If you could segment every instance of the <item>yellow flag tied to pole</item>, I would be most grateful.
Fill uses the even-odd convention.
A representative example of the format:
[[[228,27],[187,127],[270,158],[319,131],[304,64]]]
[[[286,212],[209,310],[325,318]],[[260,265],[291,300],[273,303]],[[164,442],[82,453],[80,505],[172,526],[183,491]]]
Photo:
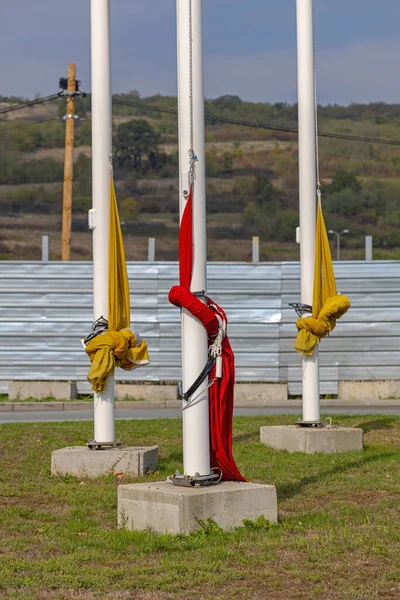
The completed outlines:
[[[91,367],[88,375],[88,379],[92,386],[92,389],[97,392],[103,392],[106,387],[108,377],[113,374],[116,366],[120,367],[125,370],[131,370],[135,368],[149,364],[147,345],[145,341],[137,334],[133,333],[128,329],[124,329],[120,331],[109,331],[97,336],[87,343],[85,350],[91,361]]]
[[[138,333],[134,333],[129,329],[130,323],[130,301],[129,286],[123,242],[113,179],[110,177],[110,210],[108,278],[109,282],[108,305],[108,330],[103,331],[88,341],[84,349],[92,362],[88,377],[93,390],[99,393],[105,390],[108,377],[113,374],[116,366],[129,370],[149,364],[147,344]]]
[[[350,307],[350,301],[346,296],[337,294],[336,285],[330,249],[327,233],[323,216],[320,196],[318,197],[316,232],[313,294],[312,317],[300,317],[296,323],[298,334],[294,346],[296,350],[304,354],[312,355],[315,347],[323,337],[330,333],[336,327],[336,319],[340,318]]]
[[[337,295],[336,285],[329,243],[320,200],[318,198],[317,211],[316,234],[313,293],[312,318],[317,318],[320,311],[324,305],[327,299]]]
[[[129,285],[126,265],[124,248],[113,179],[110,177],[110,222],[109,229],[109,266],[108,264],[109,276],[108,323],[109,331],[117,331],[130,326],[130,304]]]

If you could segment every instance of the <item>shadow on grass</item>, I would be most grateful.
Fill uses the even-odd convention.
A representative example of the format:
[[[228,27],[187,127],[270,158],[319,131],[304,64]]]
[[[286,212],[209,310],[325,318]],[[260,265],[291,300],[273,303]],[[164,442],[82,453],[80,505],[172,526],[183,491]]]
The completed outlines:
[[[393,429],[393,425],[394,421],[399,419],[384,417],[386,418],[371,420],[372,421],[363,422],[355,426],[362,429],[365,434],[371,431],[382,429]]]
[[[165,456],[159,457],[158,467],[157,470],[161,472],[166,472],[164,473],[170,474],[177,469],[181,469],[183,464],[183,454],[181,449],[176,449],[178,450],[173,450],[169,451]]]
[[[258,431],[250,432],[245,433],[233,436],[233,444],[242,443],[251,443],[258,442],[259,440],[259,429]]]
[[[285,483],[277,485],[277,490],[278,500],[288,499],[300,494],[305,487],[319,482],[320,480],[333,475],[346,472],[350,470],[364,466],[369,463],[389,458],[398,457],[398,452],[380,452],[382,453],[366,456],[359,459],[355,459],[348,463],[338,465],[331,469],[318,473],[318,474],[305,477],[300,481],[296,483]]]

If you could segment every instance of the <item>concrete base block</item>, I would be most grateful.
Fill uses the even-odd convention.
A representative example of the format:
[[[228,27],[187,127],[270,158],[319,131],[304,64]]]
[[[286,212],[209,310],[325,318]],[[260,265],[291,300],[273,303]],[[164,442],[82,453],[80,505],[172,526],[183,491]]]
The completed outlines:
[[[275,406],[288,400],[288,388],[287,384],[271,383],[272,384],[242,383],[235,383],[235,406],[238,407]]]
[[[144,401],[153,402],[158,402],[175,401],[178,399],[177,394],[177,385],[151,385],[127,383],[116,383],[115,388],[115,399],[133,398]]]
[[[396,380],[376,380],[374,381],[339,381],[339,398],[348,401],[361,401],[366,403],[378,400],[393,399],[400,399],[400,381]]]
[[[293,425],[294,426],[265,426],[260,428],[260,441],[266,445],[278,450],[285,450],[291,452],[300,452],[308,454],[323,453],[340,453],[350,451],[361,451],[363,448],[363,430],[359,428],[333,427],[317,428],[301,427]]]
[[[276,406],[288,400],[288,388],[287,384],[273,383],[269,384],[265,383],[260,384],[256,383],[235,383],[235,406],[239,407],[272,406]],[[178,398],[177,391],[177,385],[149,385],[137,383],[116,383],[115,388],[115,396],[116,400],[121,400],[130,398],[151,403],[155,403],[166,402],[166,407],[180,407],[181,403]]]
[[[75,399],[77,395],[76,383],[68,381],[9,381],[8,392],[9,400],[15,401],[31,398],[41,399],[50,397],[57,400],[70,399]]]
[[[99,450],[91,449],[85,446],[74,446],[60,449],[52,452],[51,461],[51,475],[65,475],[69,474],[81,478],[95,478],[112,473],[116,475],[121,473],[127,476],[137,476],[144,475],[150,470],[156,470],[158,463],[158,447],[124,447]]]
[[[275,486],[250,483],[224,482],[213,486],[190,488],[175,486],[167,482],[123,485],[118,486],[118,523],[120,527],[137,530],[149,529],[158,533],[187,534],[200,528],[199,521],[212,519],[224,530],[242,526],[244,519],[254,520],[261,516],[275,523],[278,517],[277,508],[277,496]]]

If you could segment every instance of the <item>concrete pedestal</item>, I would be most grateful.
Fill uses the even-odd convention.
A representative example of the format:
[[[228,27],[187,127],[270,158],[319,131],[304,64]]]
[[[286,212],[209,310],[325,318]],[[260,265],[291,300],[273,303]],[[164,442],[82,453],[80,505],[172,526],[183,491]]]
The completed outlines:
[[[149,529],[158,533],[187,534],[200,528],[199,521],[213,519],[222,529],[231,529],[243,525],[243,519],[254,520],[263,515],[268,521],[276,522],[278,517],[277,508],[277,496],[275,486],[250,483],[225,482],[207,487],[179,487],[166,482],[123,485],[118,486],[118,523],[120,527],[137,530]]]
[[[156,470],[158,463],[158,447],[123,447],[98,450],[92,449],[92,450],[85,446],[74,446],[57,450],[52,452],[51,461],[51,475],[65,475],[69,474],[78,477],[82,477],[95,478],[112,473],[117,474],[121,473],[127,476],[137,476],[144,475],[150,470]]]
[[[334,427],[315,428],[311,427],[301,427],[294,425],[292,426],[265,426],[260,428],[260,441],[266,445],[278,450],[285,450],[291,452],[300,452],[308,454],[321,453],[341,453],[349,451],[361,451],[363,448],[363,430],[358,428]]]
[[[9,400],[25,400],[29,398],[41,399],[46,398],[52,398],[55,400],[69,400],[76,399],[77,395],[77,388],[75,382],[67,381],[10,381],[8,385],[8,392]]]

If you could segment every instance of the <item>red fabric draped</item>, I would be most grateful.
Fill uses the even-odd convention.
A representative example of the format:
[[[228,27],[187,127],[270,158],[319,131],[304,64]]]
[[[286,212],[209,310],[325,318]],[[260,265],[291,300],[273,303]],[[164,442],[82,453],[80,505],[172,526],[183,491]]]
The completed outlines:
[[[234,400],[234,384],[235,378],[234,355],[227,337],[225,337],[222,343],[222,356],[223,360],[222,375],[222,379],[217,379],[209,389],[210,409],[210,458],[211,466],[220,468],[222,472],[224,480],[246,481],[237,468],[232,452],[232,423]],[[215,379],[215,365],[210,374],[210,380]]]
[[[208,336],[212,338],[216,336],[219,326],[218,320],[214,311],[213,311],[189,291],[182,286],[173,286],[170,291],[168,298],[170,303],[180,308],[184,307],[203,324],[207,331]]]
[[[232,454],[232,422],[234,399],[234,383],[235,379],[234,356],[227,335],[222,342],[222,357],[223,361],[222,378],[215,381],[209,389],[210,407],[210,458],[211,466],[221,469],[223,480],[247,481],[239,472]],[[174,286],[169,293],[169,301],[176,306],[185,308],[203,324],[207,331],[210,345],[218,331],[219,325],[217,314],[222,318],[227,319],[224,311],[211,301],[209,305],[205,304],[182,286]],[[215,364],[210,374],[210,382],[215,378]]]
[[[179,263],[180,285],[189,290],[191,285],[193,262],[193,227],[192,223],[193,213],[193,186],[191,185],[188,197],[181,221],[179,233]]]

